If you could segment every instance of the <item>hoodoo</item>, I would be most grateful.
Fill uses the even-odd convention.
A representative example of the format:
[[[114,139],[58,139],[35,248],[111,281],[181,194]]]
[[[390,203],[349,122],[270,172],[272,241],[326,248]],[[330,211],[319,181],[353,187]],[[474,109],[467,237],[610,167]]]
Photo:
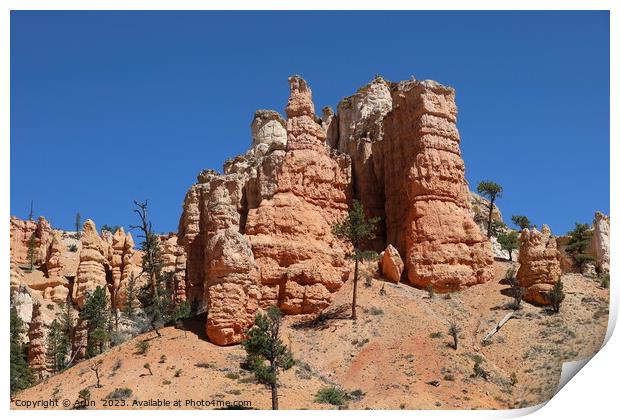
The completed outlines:
[[[349,279],[350,265],[346,258],[348,247],[332,235],[331,227],[345,217],[352,199],[359,199],[369,216],[381,218],[376,238],[366,246],[380,252],[393,243],[393,255],[403,255],[403,267],[398,270],[410,284],[420,287],[431,285],[438,291],[450,291],[488,281],[492,274],[492,252],[490,244],[474,221],[469,206],[470,197],[459,147],[454,90],[430,81],[410,81],[391,83],[379,77],[339,104],[337,115],[325,107],[322,120],[316,116],[310,87],[302,77],[292,75],[285,121],[276,111],[258,110],[252,123],[252,143],[249,152],[226,162],[222,174],[212,170],[204,170],[185,196],[177,241],[186,253],[185,295],[189,301],[199,300],[208,309],[207,336],[217,344],[233,344],[241,341],[258,308],[276,305],[286,314],[316,313],[330,305],[331,295]],[[394,282],[400,274],[392,273]]]

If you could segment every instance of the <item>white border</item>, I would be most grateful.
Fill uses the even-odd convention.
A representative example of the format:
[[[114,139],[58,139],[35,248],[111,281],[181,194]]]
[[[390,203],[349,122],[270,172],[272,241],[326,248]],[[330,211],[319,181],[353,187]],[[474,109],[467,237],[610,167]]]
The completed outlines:
[[[385,10],[552,10],[610,10],[611,37],[610,133],[615,142],[610,142],[610,156],[620,156],[618,148],[618,75],[620,71],[618,64],[619,16],[619,1],[582,1],[525,0],[517,1],[462,0],[408,1],[384,0],[380,2],[368,0],[346,1],[322,0],[307,1],[298,0],[293,3],[272,0],[252,1],[229,0],[221,3],[197,0],[91,0],[87,1],[67,0],[5,0],[0,3],[0,120],[0,172],[2,179],[0,186],[0,227],[5,233],[0,241],[0,266],[3,273],[9,273],[9,213],[10,183],[9,150],[10,128],[9,124],[10,90],[10,10],[239,10],[268,10],[275,9],[298,10],[335,10],[352,9],[379,10],[378,5]],[[612,280],[612,301],[606,346],[587,365],[579,375],[579,379],[571,381],[542,409],[532,414],[529,418],[612,418],[618,396],[618,390],[620,342],[616,335],[611,335],[618,313],[618,291],[616,275]],[[401,418],[421,417],[428,418],[483,418],[516,417],[536,409],[504,411],[340,411],[338,415],[359,419],[377,415]],[[42,415],[58,418],[73,416],[103,418],[110,415],[108,411],[50,412],[9,410],[9,390],[8,351],[5,351],[5,363],[0,363],[1,374],[5,384],[6,393],[2,403],[9,416],[40,419]],[[248,411],[197,413],[193,411],[132,411],[121,415],[141,416],[146,414],[154,418],[168,419],[171,415],[183,417],[196,415],[271,418],[275,416],[291,416],[290,412]],[[5,306],[2,315],[3,325],[2,332],[6,350],[9,342],[8,313],[8,275],[4,274],[5,286],[0,288]],[[620,230],[613,223],[611,228],[612,272],[617,273],[620,268],[617,260]],[[611,164],[611,212],[615,221],[618,196],[614,191],[619,170]],[[295,411],[295,416],[306,418],[324,414],[311,411]],[[586,143],[584,138],[584,153],[587,153]],[[328,415],[336,414],[331,410]]]

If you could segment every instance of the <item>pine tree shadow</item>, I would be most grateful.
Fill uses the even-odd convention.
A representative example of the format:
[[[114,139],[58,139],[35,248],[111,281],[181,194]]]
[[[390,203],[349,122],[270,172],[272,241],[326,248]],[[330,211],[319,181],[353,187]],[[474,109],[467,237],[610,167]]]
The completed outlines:
[[[199,339],[203,340],[208,341],[205,326],[207,317],[207,313],[203,313],[187,318],[183,319],[180,324],[176,326],[177,329],[186,331],[189,335],[191,333],[196,335]]]
[[[312,318],[295,323],[291,327],[297,330],[308,330],[315,329],[322,330],[328,328],[332,320],[339,320],[350,319],[350,305],[341,305],[336,307],[325,310],[319,313],[319,314]]]

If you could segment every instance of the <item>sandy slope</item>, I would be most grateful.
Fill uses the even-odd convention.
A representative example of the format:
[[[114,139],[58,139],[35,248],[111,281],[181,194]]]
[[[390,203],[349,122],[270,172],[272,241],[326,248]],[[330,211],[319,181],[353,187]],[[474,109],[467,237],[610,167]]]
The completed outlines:
[[[606,330],[608,306],[608,291],[600,288],[595,281],[576,275],[564,276],[566,299],[559,315],[549,314],[547,310],[528,304],[496,334],[489,345],[481,345],[482,336],[510,311],[506,306],[512,299],[501,292],[509,287],[500,282],[509,263],[496,263],[496,280],[450,295],[437,295],[431,299],[426,292],[403,284],[395,285],[375,279],[370,286],[359,285],[358,321],[348,320],[351,283],[335,295],[334,303],[319,317],[286,317],[283,339],[290,344],[299,363],[281,376],[280,407],[286,409],[335,407],[314,402],[314,396],[321,387],[336,384],[349,391],[360,389],[364,394],[361,399],[349,401],[348,408],[432,409],[495,408],[521,407],[540,403],[553,395],[559,378],[562,362],[590,356],[600,348]],[[251,375],[239,368],[245,354],[241,346],[217,347],[204,340],[200,321],[194,321],[188,334],[172,327],[165,328],[160,339],[150,332],[102,354],[102,388],[95,388],[95,375],[89,368],[92,361],[85,361],[19,394],[16,398],[26,400],[57,398],[75,400],[81,388],[89,388],[98,408],[102,408],[102,399],[117,387],[129,387],[134,395],[126,402],[130,406],[134,398],[145,400],[151,398],[209,400],[248,400],[256,408],[270,408],[270,394],[268,389],[251,381]],[[453,318],[462,328],[458,351],[449,347],[448,324]],[[487,380],[473,376],[474,354],[483,357],[482,368],[489,373]],[[135,343],[141,340],[149,340],[150,348],[146,356],[135,354]],[[153,376],[142,366],[150,362]],[[162,354],[166,355],[166,362],[159,363]],[[517,379],[516,385],[511,385],[511,376]],[[439,387],[427,384],[439,380]]]

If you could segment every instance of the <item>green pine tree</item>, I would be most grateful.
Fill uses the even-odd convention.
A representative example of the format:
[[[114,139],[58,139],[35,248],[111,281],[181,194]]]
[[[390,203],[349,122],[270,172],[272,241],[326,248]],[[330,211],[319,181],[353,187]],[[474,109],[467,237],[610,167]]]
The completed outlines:
[[[174,313],[174,320],[177,327],[183,329],[185,337],[187,336],[187,331],[184,326],[183,320],[191,316],[191,306],[188,301],[184,301],[177,305],[176,305]]]
[[[273,306],[267,309],[266,313],[258,313],[255,317],[255,325],[247,333],[247,339],[242,342],[247,354],[246,365],[253,371],[257,381],[270,387],[272,396],[272,410],[278,410],[278,388],[279,382],[278,380],[279,370],[289,370],[294,364],[292,353],[288,347],[281,342],[280,335],[280,331],[282,319],[282,315],[280,311],[277,307]]]
[[[563,291],[563,284],[561,280],[558,280],[555,284],[549,296],[550,298],[552,308],[554,313],[559,313],[561,303],[565,300],[565,294]]]
[[[487,235],[489,239],[495,231],[493,229],[492,218],[494,206],[496,199],[501,197],[503,189],[500,185],[492,181],[481,181],[478,185],[477,190],[479,194],[489,200],[489,211],[487,225]]]
[[[576,268],[578,268],[580,273],[582,273],[586,263],[596,260],[595,258],[587,254],[587,250],[593,233],[588,224],[575,223],[575,228],[568,233],[569,239],[566,248],[566,252],[570,254],[575,262]]]
[[[528,228],[528,229],[534,227],[527,216],[521,215],[513,215],[511,218],[512,222],[522,230]]]
[[[94,292],[88,295],[84,308],[79,315],[80,319],[87,321],[88,328],[87,335],[86,357],[89,358],[101,353],[105,350],[110,339],[111,321],[109,302],[105,289],[98,286]]]
[[[130,273],[127,284],[126,291],[125,301],[123,307],[123,312],[129,319],[133,319],[135,314],[136,306],[137,294],[136,279],[133,273]]]
[[[336,236],[350,242],[353,247],[353,252],[349,256],[354,262],[353,294],[352,301],[352,313],[351,318],[356,320],[357,285],[359,276],[359,265],[360,261],[377,259],[378,255],[373,251],[359,249],[362,241],[368,239],[373,239],[375,236],[376,225],[381,218],[377,217],[367,219],[362,204],[357,200],[353,200],[352,205],[346,218],[341,222],[333,226],[332,233]]]
[[[506,250],[509,254],[509,261],[512,261],[512,255],[513,251],[519,248],[519,236],[518,232],[514,231],[506,232],[499,233],[497,238],[500,245],[501,245],[502,249]]]
[[[173,320],[175,308],[172,298],[172,292],[166,287],[167,283],[167,273],[156,276],[155,293],[150,284],[146,284],[138,291],[138,298],[145,313],[150,322],[152,328],[158,337],[161,337],[160,329],[167,323]]]
[[[25,348],[21,340],[21,336],[25,331],[24,324],[17,314],[16,307],[11,307],[10,312],[10,391],[11,395],[18,391],[25,389],[31,386],[35,383],[35,377],[32,371],[28,366]]]
[[[56,319],[54,319],[49,328],[47,338],[46,355],[48,368],[51,372],[56,373],[63,369],[65,366],[68,348],[62,343],[66,342],[61,323]]]
[[[29,261],[29,271],[32,272],[34,268],[35,255],[36,251],[36,238],[35,233],[32,233],[29,239],[28,244],[27,257]]]

